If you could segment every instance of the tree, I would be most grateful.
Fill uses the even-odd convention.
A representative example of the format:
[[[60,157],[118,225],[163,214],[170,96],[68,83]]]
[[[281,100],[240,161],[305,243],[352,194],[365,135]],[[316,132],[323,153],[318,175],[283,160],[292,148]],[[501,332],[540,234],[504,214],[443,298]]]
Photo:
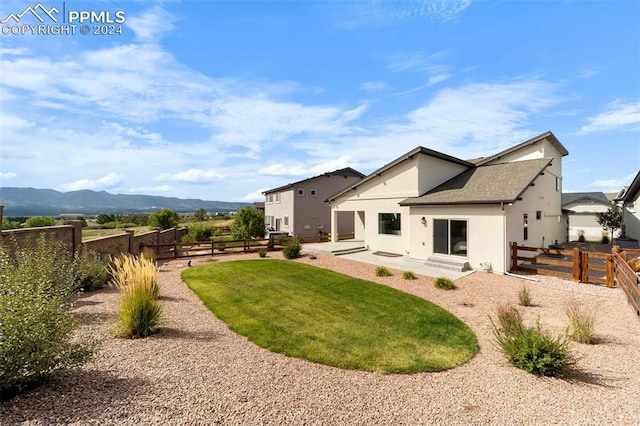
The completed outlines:
[[[2,229],[4,230],[13,229],[17,229],[21,228],[21,225],[19,221],[13,221],[5,217],[3,217],[2,222]]]
[[[238,210],[231,227],[231,231],[234,238],[235,239],[264,238],[265,232],[265,222],[264,215],[259,211],[251,207],[246,207]]]
[[[148,225],[153,228],[157,227],[163,229],[167,229],[172,228],[178,225],[179,221],[179,217],[177,213],[171,209],[165,208],[152,213],[149,217],[148,221]]]
[[[206,221],[208,217],[208,213],[207,212],[204,208],[201,208],[194,213],[194,218],[199,221]]]
[[[99,214],[96,220],[97,225],[98,224],[105,224],[118,221],[118,217],[114,214]]]
[[[607,212],[600,213],[596,213],[596,219],[599,224],[606,230],[610,232],[611,236],[610,240],[613,244],[613,234],[615,230],[619,229],[622,225],[622,211],[619,206],[614,206],[609,208]]]

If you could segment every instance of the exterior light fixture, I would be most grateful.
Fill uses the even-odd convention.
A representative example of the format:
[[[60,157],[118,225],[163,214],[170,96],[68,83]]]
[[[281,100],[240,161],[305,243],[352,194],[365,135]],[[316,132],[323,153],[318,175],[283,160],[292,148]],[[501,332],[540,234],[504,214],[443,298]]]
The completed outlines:
[[[425,217],[423,216],[421,219],[421,224],[425,226],[427,225],[427,221]]]

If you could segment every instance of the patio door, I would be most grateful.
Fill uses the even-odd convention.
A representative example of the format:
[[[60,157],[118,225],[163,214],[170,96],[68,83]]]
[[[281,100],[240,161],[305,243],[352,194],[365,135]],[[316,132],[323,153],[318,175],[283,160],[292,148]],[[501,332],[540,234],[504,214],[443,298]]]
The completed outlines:
[[[435,254],[453,255],[467,257],[467,220],[434,219],[433,234],[433,249]]]

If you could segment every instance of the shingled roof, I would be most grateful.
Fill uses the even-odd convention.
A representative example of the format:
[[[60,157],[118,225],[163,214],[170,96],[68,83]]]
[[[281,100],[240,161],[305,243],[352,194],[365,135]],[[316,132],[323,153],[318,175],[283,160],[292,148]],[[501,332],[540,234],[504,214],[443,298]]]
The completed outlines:
[[[408,198],[399,203],[402,206],[437,205],[450,204],[495,204],[515,202],[545,169],[553,160],[549,158],[538,159],[480,166],[467,170],[433,189],[418,197]]]
[[[574,193],[562,193],[562,203],[563,207],[567,205],[580,200],[584,200],[586,201],[590,200],[598,202],[602,204],[611,204],[609,199],[607,197],[603,192],[576,192]]]
[[[333,176],[356,177],[361,179],[365,177],[365,175],[354,169],[350,167],[345,168],[341,169],[330,172],[323,173],[323,174],[305,179],[299,181],[275,188],[267,190],[262,192],[262,194],[267,194],[292,189],[297,185],[299,185],[310,180],[325,176],[328,177]]]

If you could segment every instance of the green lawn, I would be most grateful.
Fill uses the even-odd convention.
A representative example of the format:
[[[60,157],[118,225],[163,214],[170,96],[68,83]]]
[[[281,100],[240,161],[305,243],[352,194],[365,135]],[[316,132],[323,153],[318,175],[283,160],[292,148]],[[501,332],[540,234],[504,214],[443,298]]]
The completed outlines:
[[[379,284],[357,279],[331,271],[290,261],[269,259],[258,259],[204,265],[184,270],[182,278],[212,312],[232,329],[262,347],[286,355],[336,367],[369,371],[402,373],[444,370],[466,362],[479,351],[478,343],[472,331],[451,313],[423,299]]]

